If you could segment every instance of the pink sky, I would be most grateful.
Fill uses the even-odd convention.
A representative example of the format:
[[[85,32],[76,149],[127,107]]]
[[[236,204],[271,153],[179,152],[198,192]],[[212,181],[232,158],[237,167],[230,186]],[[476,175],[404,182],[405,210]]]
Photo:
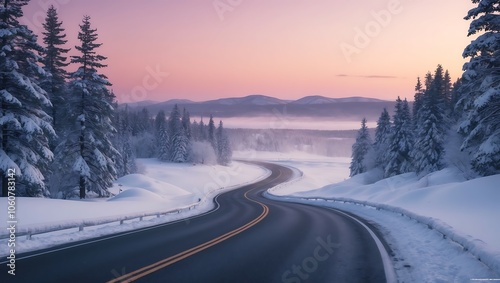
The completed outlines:
[[[463,49],[472,40],[466,37],[469,23],[462,19],[473,5],[470,0],[359,0],[252,0],[146,0],[33,0],[25,9],[24,21],[37,33],[41,32],[40,23],[44,20],[47,2],[56,6],[68,36],[68,48],[78,44],[76,37],[83,15],[90,15],[93,27],[98,29],[99,41],[104,44],[98,52],[108,57],[108,67],[103,70],[113,84],[113,89],[120,102],[144,100],[162,101],[177,98],[199,101],[218,98],[261,94],[287,99],[295,99],[309,95],[320,95],[333,97],[361,96],[392,100],[399,95],[412,100],[416,76],[424,76],[428,70],[434,70],[439,63],[449,70],[454,80],[461,75]]]

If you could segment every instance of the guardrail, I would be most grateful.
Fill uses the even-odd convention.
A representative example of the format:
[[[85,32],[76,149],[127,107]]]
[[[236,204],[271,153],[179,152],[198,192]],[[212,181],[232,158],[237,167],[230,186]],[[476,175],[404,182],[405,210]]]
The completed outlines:
[[[180,212],[192,210],[202,202],[197,203],[189,206],[167,211],[148,212],[138,213],[120,216],[112,216],[93,219],[75,221],[70,223],[66,222],[61,224],[56,223],[52,224],[45,224],[37,227],[36,225],[24,228],[22,227],[16,227],[16,236],[26,236],[28,240],[34,235],[54,232],[62,230],[73,229],[78,228],[78,231],[84,231],[84,227],[89,227],[103,225],[118,222],[122,225],[127,221],[138,219],[141,221],[146,217],[156,216],[158,219],[162,216],[173,214],[179,214]],[[6,233],[2,231],[0,234],[0,239],[8,239],[11,233]]]

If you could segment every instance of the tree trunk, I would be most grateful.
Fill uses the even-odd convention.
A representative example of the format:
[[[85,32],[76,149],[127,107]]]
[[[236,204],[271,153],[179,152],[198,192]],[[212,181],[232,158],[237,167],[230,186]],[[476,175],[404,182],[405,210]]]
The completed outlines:
[[[0,176],[2,179],[1,184],[2,188],[1,190],[2,192],[1,197],[8,197],[8,179],[5,172],[2,170],[0,170]]]
[[[80,199],[84,199],[86,195],[85,184],[85,178],[82,176],[80,176],[79,186],[80,198]]]
[[[86,194],[85,184],[85,180],[84,176],[80,175],[79,185],[80,195],[80,199],[84,199]],[[84,133],[83,131],[84,123],[85,122],[81,121],[81,127],[80,144],[80,154],[83,159],[84,151]],[[81,171],[80,174],[82,174]]]
[[[8,180],[7,171],[1,170],[0,171],[0,178],[2,178],[1,184],[2,186],[2,190],[1,188],[2,193],[1,197],[8,197]],[[1,142],[2,149],[6,152],[7,145],[7,141],[8,137],[6,133],[7,132],[7,128],[4,124],[1,128],[2,144]],[[3,103],[2,105],[2,110],[3,108]]]

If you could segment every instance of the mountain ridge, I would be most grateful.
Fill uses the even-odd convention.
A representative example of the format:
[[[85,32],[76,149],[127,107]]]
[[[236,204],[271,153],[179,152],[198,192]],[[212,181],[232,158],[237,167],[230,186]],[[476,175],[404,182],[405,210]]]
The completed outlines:
[[[309,117],[313,118],[324,117],[340,120],[346,119],[359,121],[363,118],[373,121],[376,121],[385,107],[392,114],[395,105],[395,101],[388,101],[370,98],[362,97],[331,98],[317,95],[313,96],[307,96],[293,101],[280,99],[273,97],[262,95],[251,95],[243,97],[224,98],[199,102],[188,100],[176,99],[154,104],[146,105],[139,103],[137,104],[143,106],[131,107],[127,108],[139,110],[146,107],[152,117],[161,110],[169,113],[175,103],[181,108],[186,108],[193,117],[208,117],[212,115],[219,118],[240,117],[268,117],[272,118],[301,117]]]
[[[172,99],[160,102],[147,100],[148,101],[142,101],[130,103],[120,103],[120,105],[126,104],[130,106],[140,106],[156,104],[174,105],[175,104],[209,104],[232,105],[242,104],[261,105],[273,105],[296,104],[303,104],[307,105],[316,104],[339,103],[358,102],[362,103],[365,102],[388,102],[385,100],[356,96],[350,97],[334,98],[318,95],[307,96],[294,100],[286,100],[270,96],[257,94],[247,95],[249,96],[224,98],[202,101],[194,101],[187,99]]]

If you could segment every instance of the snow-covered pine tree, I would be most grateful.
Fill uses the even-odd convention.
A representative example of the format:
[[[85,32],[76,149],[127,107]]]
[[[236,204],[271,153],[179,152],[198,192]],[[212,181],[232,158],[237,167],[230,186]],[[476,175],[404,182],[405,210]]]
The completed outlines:
[[[199,124],[195,119],[192,124],[191,122],[191,129],[192,133],[191,137],[193,141],[200,141],[199,132],[200,134]]]
[[[367,122],[365,118],[363,118],[361,123],[361,127],[358,132],[356,140],[352,147],[352,158],[350,166],[350,175],[351,177],[356,175],[367,171],[365,160],[366,156],[371,149],[372,145],[372,140],[371,140],[366,122]]]
[[[411,152],[416,172],[423,175],[442,169],[445,166],[443,161],[445,156],[444,145],[447,129],[447,119],[445,114],[449,109],[446,103],[446,98],[444,94],[445,84],[442,66],[438,65],[429,90],[428,88],[423,97],[423,103],[416,116],[420,118],[417,126],[415,140],[415,144]]]
[[[137,136],[146,132],[152,132],[152,125],[153,125],[151,117],[148,110],[145,108],[141,109],[143,110],[133,113],[133,116],[136,118],[132,120],[132,136]]]
[[[425,90],[429,90],[430,89],[434,78],[433,77],[432,73],[429,71],[428,71],[425,76],[424,84],[425,86]]]
[[[130,113],[127,106],[123,110],[116,110],[115,118],[117,127],[117,133],[113,139],[114,146],[121,154],[116,161],[117,176],[120,177],[128,174],[135,173],[137,169],[135,161],[135,154],[132,148],[131,139],[130,141],[132,129],[131,124]],[[114,108],[118,109],[118,107]]]
[[[190,115],[188,111],[184,108],[183,111],[182,119],[181,120],[182,126],[185,132],[187,138],[190,140],[192,139],[192,131],[191,126]]]
[[[165,161],[170,160],[170,140],[169,136],[165,112],[161,109],[156,116],[155,121],[155,133],[158,151],[158,155],[157,156],[159,160]]]
[[[444,101],[446,105],[446,111],[449,112],[451,111],[453,107],[451,103],[452,87],[451,77],[448,70],[446,70],[444,74],[443,81],[443,91]]]
[[[209,143],[211,144],[214,149],[214,151],[217,151],[217,149],[215,133],[216,129],[212,114],[211,116],[210,114],[210,119],[208,125],[208,131],[207,129],[208,134],[207,138]]]
[[[438,64],[438,65],[434,73],[433,79],[429,89],[426,90],[426,93],[431,92],[433,92],[434,95],[436,100],[435,102],[440,104],[444,104],[445,102],[445,94],[444,96],[445,90],[444,71],[442,65]]]
[[[150,116],[148,109],[142,108],[144,109],[138,111],[130,112],[130,121],[132,130],[131,133],[131,142],[132,150],[137,158],[158,158],[158,141],[156,132],[155,127],[155,119]]]
[[[422,119],[419,114],[423,104],[424,91],[425,91],[422,86],[422,84],[420,80],[420,77],[417,78],[417,83],[415,87],[415,91],[413,107],[413,116],[414,128],[416,132],[416,130],[421,122]],[[432,76],[430,78],[428,77],[427,76],[426,81],[432,80]]]
[[[182,163],[188,161],[189,151],[189,140],[186,135],[186,133],[182,125],[181,116],[177,103],[173,108],[170,114],[168,121],[168,130],[170,137],[170,160],[173,162]]]
[[[179,163],[183,163],[188,161],[189,151],[189,141],[184,130],[185,129],[181,127],[179,132],[173,135],[171,144],[172,148],[171,154],[171,161],[174,162]]]
[[[412,121],[408,103],[406,99],[402,101],[399,96],[396,101],[395,112],[393,119],[393,124],[387,163],[385,170],[385,177],[389,177],[413,171],[412,170],[412,161],[410,156],[410,152],[413,146]]]
[[[41,58],[37,53],[43,49],[36,41],[36,37],[28,27],[19,23],[19,19],[23,16],[22,9],[29,1],[23,0],[16,1],[0,1],[0,156],[0,175],[2,179],[2,197],[8,197],[8,178],[14,169],[18,186],[16,195],[39,197],[48,196],[49,192],[46,187],[44,173],[49,163],[53,158],[53,154],[48,145],[48,139],[55,136],[50,117],[44,110],[52,106],[46,93],[40,86],[40,79],[47,75],[39,65]]]
[[[389,150],[391,137],[392,129],[390,118],[390,115],[385,107],[382,113],[377,122],[377,125],[375,133],[375,138],[373,146],[375,153],[375,166],[378,167],[384,168],[387,163],[387,154]]]
[[[43,53],[43,63],[45,71],[49,74],[41,83],[41,87],[46,91],[53,106],[51,109],[51,114],[53,121],[53,127],[58,135],[62,134],[62,118],[67,115],[61,113],[69,108],[64,105],[67,94],[67,86],[66,81],[68,77],[68,73],[65,69],[69,64],[65,55],[71,49],[66,49],[62,47],[67,42],[64,28],[58,18],[57,11],[52,4],[48,9],[46,18],[43,26],[45,30],[43,33],[43,41],[45,45],[45,50]]]
[[[70,89],[71,93],[68,97],[68,103],[71,107],[67,119],[68,123],[67,134],[56,150],[58,154],[58,163],[65,179],[61,188],[66,196],[73,196],[75,188],[78,188],[80,198],[85,198],[88,191],[92,192],[101,197],[109,195],[108,189],[116,178],[116,172],[114,160],[120,155],[111,142],[111,137],[116,131],[112,123],[114,95],[108,88],[111,84],[105,75],[98,73],[99,69],[106,67],[102,62],[107,58],[97,54],[96,49],[103,44],[96,43],[98,37],[97,30],[91,28],[90,17],[84,16],[78,35],[81,45],[75,47],[81,54],[76,56],[71,56],[71,63],[78,65],[78,69],[71,74]]]
[[[207,141],[207,131],[206,126],[203,121],[203,117],[200,118],[199,129],[199,140],[202,141]]]
[[[472,166],[475,171],[484,176],[500,173],[500,43],[500,6],[498,1],[488,0],[472,0],[478,6],[470,10],[465,18],[472,21],[468,32],[468,36],[482,33],[467,46],[463,53],[464,58],[471,58],[464,66],[463,83],[463,99],[459,102],[466,112],[463,121],[460,126],[460,131],[465,137],[462,148],[469,150],[472,154]]]
[[[221,120],[216,131],[216,136],[217,152],[216,150],[217,160],[218,164],[224,165],[225,166],[230,164],[232,157],[232,151],[230,143],[226,133],[223,127],[223,123]]]

